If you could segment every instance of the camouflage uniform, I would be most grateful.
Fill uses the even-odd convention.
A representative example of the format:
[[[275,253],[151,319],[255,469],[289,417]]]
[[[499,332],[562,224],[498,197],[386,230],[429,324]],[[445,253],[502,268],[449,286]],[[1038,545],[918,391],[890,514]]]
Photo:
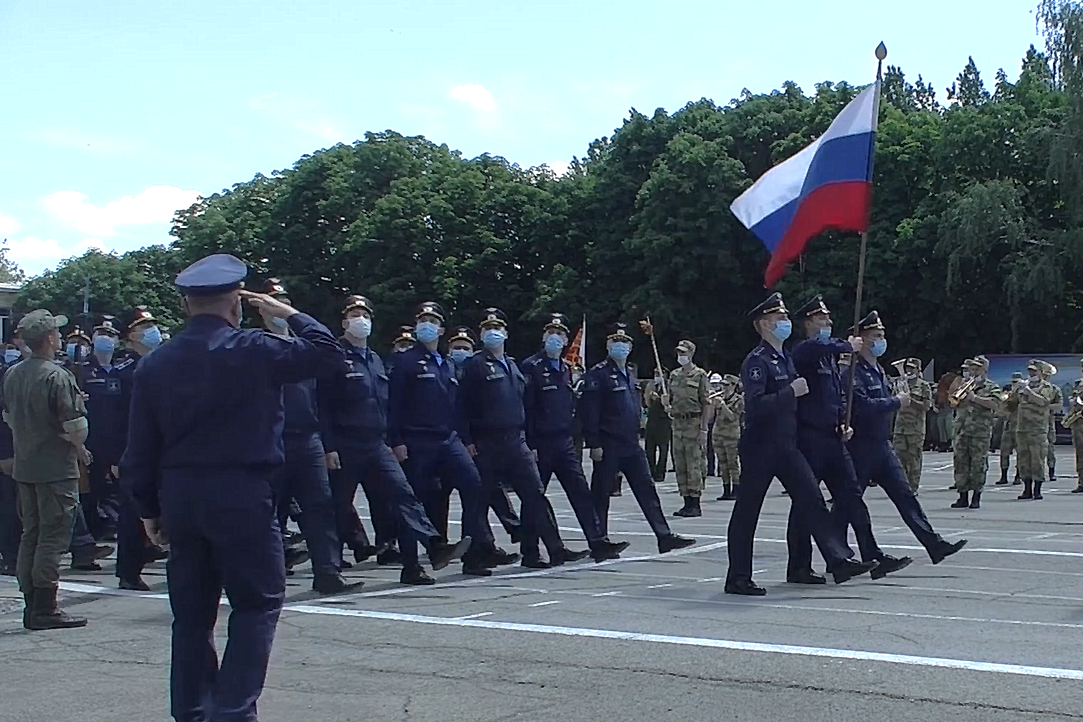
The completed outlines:
[[[1083,493],[1083,419],[1071,424],[1070,428],[1075,456],[1075,465],[1077,477],[1077,486],[1072,493]],[[1081,407],[1074,401],[1083,395],[1083,378],[1074,384],[1070,392],[1070,399],[1069,414]]]
[[[1011,454],[1016,450],[1016,429],[1018,422],[1019,399],[1014,393],[1009,393],[1007,400],[1002,404],[1001,413],[1003,420],[1003,428],[1000,445],[1000,467],[1001,475],[996,485],[1008,485],[1008,473],[1010,469]],[[1022,374],[1013,374],[1012,382],[1022,381]],[[1018,466],[1017,466],[1016,478],[1019,479]]]
[[[723,378],[723,394],[712,401],[714,420],[712,444],[717,460],[717,471],[723,482],[723,494],[718,500],[735,500],[735,491],[740,479],[740,463],[738,453],[738,446],[743,427],[744,407],[744,398],[738,386],[739,379],[731,374]]]
[[[1052,482],[1055,478],[1055,454],[1056,432],[1056,415],[1063,410],[1063,394],[1059,386],[1050,382],[1054,389],[1055,393],[1055,397],[1050,407],[1049,412],[1047,437],[1048,439],[1048,446],[1046,458],[1048,469],[1048,480]],[[1055,368],[1048,364],[1046,371],[1051,375]],[[1049,376],[1045,376],[1046,380],[1049,381]]]
[[[922,468],[922,459],[926,428],[926,417],[933,404],[933,393],[931,385],[919,376],[921,360],[914,358],[904,360],[903,367],[906,373],[906,390],[912,399],[910,405],[897,412],[893,436],[893,445],[912,491],[917,493],[919,486]]]
[[[1045,480],[1048,445],[1048,426],[1051,406],[1057,395],[1057,390],[1051,383],[1037,374],[1044,362],[1031,361],[1027,369],[1036,373],[1027,383],[1019,382],[1013,388],[1012,394],[1018,399],[1018,414],[1016,431],[1017,465],[1024,484],[1024,490],[1019,499],[1041,499],[1041,485]]]
[[[699,516],[699,500],[705,485],[705,469],[704,448],[701,444],[701,435],[705,433],[706,423],[704,412],[709,406],[708,373],[690,361],[686,366],[680,367],[670,373],[667,385],[672,434],[671,451],[674,461],[679,493],[684,497],[685,506],[674,515],[683,516]],[[691,341],[681,341],[677,346],[678,355],[694,356],[695,346]]]
[[[995,409],[986,408],[976,403],[976,399],[1001,400],[1000,386],[982,377],[972,390],[975,399],[963,401],[956,410],[954,422],[953,450],[955,489],[961,494],[956,508],[964,508],[963,503],[970,491],[980,495],[986,480],[989,450],[995,413]],[[988,360],[981,356],[971,361],[972,372],[988,370]]]

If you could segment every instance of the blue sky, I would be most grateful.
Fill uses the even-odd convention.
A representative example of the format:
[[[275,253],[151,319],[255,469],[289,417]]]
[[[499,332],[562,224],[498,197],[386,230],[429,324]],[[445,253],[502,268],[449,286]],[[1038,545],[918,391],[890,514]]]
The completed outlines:
[[[912,0],[907,4],[846,0],[750,2],[687,0],[422,1],[172,0],[8,0],[0,4],[0,170],[0,238],[8,238],[9,256],[32,275],[92,246],[120,252],[167,240],[171,213],[192,199],[292,164],[300,155],[380,129],[422,135],[473,156],[488,151],[524,165],[553,164],[584,154],[590,140],[611,133],[632,106],[648,114],[660,106],[672,111],[702,96],[726,103],[744,88],[763,93],[792,78],[808,91],[821,79],[868,83],[876,70],[872,51],[881,39],[889,46],[889,62],[935,83],[939,99],[972,54],[989,87],[999,66],[1014,79],[1028,44],[1039,44],[1032,12],[1037,0]]]

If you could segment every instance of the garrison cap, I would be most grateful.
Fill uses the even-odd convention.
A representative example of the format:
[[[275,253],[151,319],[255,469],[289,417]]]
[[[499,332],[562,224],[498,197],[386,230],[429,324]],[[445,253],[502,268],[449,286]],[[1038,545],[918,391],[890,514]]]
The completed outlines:
[[[821,295],[816,295],[809,299],[796,310],[793,314],[796,319],[805,319],[817,314],[823,314],[830,315],[830,312],[826,306]]]
[[[551,313],[547,319],[543,330],[549,330],[551,329],[564,332],[566,334],[571,334],[568,317],[563,314],[557,313]]]
[[[449,345],[450,344],[457,341],[463,341],[469,343],[472,347],[476,347],[477,343],[473,331],[466,327],[457,327],[448,340]]]
[[[621,322],[617,322],[612,325],[606,339],[608,341],[634,342],[632,338],[627,332],[628,325]]]
[[[989,360],[983,355],[978,355],[972,359],[968,359],[965,363],[966,365],[977,368],[988,369],[989,365]],[[1038,363],[1044,363],[1043,361]]]
[[[18,324],[17,329],[20,338],[28,344],[35,344],[43,339],[53,331],[57,331],[69,321],[65,315],[54,315],[46,309],[38,309],[24,315]]]
[[[361,309],[366,311],[371,315],[375,315],[372,304],[368,298],[360,295],[350,295],[345,301],[342,313],[343,318],[355,309]]]
[[[146,305],[139,305],[134,308],[125,315],[123,326],[126,333],[131,331],[133,327],[141,323],[157,323],[156,319]]]
[[[691,356],[695,354],[696,348],[695,343],[690,340],[685,339],[678,342],[676,349],[677,353],[685,353]]]
[[[101,332],[115,337],[119,337],[120,333],[117,320],[113,315],[103,315],[100,322],[93,328],[93,332],[96,333]]]
[[[738,376],[731,374],[725,374],[722,378],[722,382],[728,384],[737,384],[740,382],[740,378]]]
[[[443,309],[438,303],[427,301],[420,304],[417,309],[415,316],[417,318],[427,315],[437,318],[441,324],[445,321],[445,314]]]
[[[394,339],[393,343],[397,344],[405,342],[412,342],[416,341],[415,331],[413,326],[403,325],[400,329],[399,335]]]
[[[247,268],[243,261],[229,254],[213,254],[197,261],[179,273],[175,280],[175,284],[183,296],[212,296],[224,294],[243,287],[243,281],[247,274]]]
[[[770,295],[767,299],[752,309],[748,314],[749,318],[756,320],[765,315],[778,312],[788,313],[781,294],[777,292]]]
[[[916,371],[920,371],[922,367],[922,363],[921,359],[914,357],[909,358],[905,359],[904,368],[908,370]]]
[[[507,318],[504,312],[497,308],[493,307],[489,307],[484,310],[482,319],[479,325],[480,328],[493,327],[507,327]]]
[[[1014,381],[1019,381],[1023,380],[1023,376],[1022,372],[1012,372],[1011,379]]]
[[[859,321],[855,329],[851,329],[851,332],[859,333],[872,330],[884,330],[885,328],[877,311],[874,310]]]
[[[274,297],[288,296],[288,292],[279,278],[267,278],[263,285],[262,292],[267,295]]]
[[[82,341],[89,345],[92,343],[90,338],[79,326],[75,326],[65,337],[65,341]]]
[[[1027,368],[1028,370],[1032,369],[1036,371],[1040,370],[1040,361],[1036,359],[1030,359],[1027,364]]]

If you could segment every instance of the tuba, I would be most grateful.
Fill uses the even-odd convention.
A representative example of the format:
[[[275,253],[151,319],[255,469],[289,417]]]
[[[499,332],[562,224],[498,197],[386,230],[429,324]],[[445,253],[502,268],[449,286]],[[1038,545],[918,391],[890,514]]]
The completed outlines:
[[[976,388],[981,380],[979,377],[971,377],[957,387],[955,391],[951,392],[948,398],[951,408],[958,408],[963,402],[972,390]]]
[[[1070,428],[1083,417],[1083,396],[1077,395],[1072,398],[1070,405],[1070,410],[1063,418],[1061,423],[1064,428]]]

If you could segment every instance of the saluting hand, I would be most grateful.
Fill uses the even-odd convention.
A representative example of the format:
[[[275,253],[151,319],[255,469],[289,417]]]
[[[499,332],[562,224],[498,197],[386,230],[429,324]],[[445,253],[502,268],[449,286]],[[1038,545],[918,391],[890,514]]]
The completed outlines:
[[[285,319],[297,313],[297,309],[280,301],[269,295],[265,294],[241,290],[240,295],[252,306],[262,313],[268,316]]]

